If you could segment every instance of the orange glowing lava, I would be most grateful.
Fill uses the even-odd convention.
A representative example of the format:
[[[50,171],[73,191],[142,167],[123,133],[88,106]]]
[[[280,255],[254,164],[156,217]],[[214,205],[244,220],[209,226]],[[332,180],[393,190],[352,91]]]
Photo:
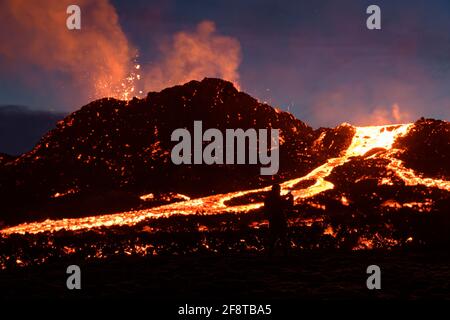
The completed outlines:
[[[450,191],[450,181],[422,178],[415,174],[413,170],[404,167],[402,162],[392,155],[400,150],[393,149],[393,144],[396,138],[407,133],[413,124],[359,127],[355,128],[356,132],[348,149],[339,157],[330,159],[324,164],[316,168],[306,175],[302,177],[286,181],[281,186],[283,195],[291,191],[297,203],[302,199],[311,197],[334,187],[332,183],[326,180],[334,168],[343,165],[352,157],[365,155],[369,151],[375,148],[387,150],[376,154],[377,157],[389,160],[388,168],[394,171],[398,177],[402,179],[406,185],[423,185]],[[26,223],[5,229],[0,231],[3,235],[48,232],[55,232],[63,229],[72,231],[99,227],[120,226],[126,225],[131,226],[150,218],[168,217],[172,215],[182,215],[205,214],[211,215],[227,213],[244,213],[263,207],[263,202],[256,202],[248,204],[235,206],[227,205],[226,201],[253,193],[268,191],[270,187],[264,188],[214,195],[196,199],[187,199],[182,201],[148,209],[104,215],[70,219],[50,220],[34,223]],[[313,185],[303,189],[292,189],[298,183],[307,180],[316,181]]]
[[[107,80],[103,79],[98,80],[95,85],[96,89],[96,96],[102,97],[103,96],[113,97],[122,100],[128,101],[135,96],[142,95],[142,91],[137,91],[137,82],[141,79],[140,68],[140,64],[135,64],[132,70],[127,77],[122,80],[119,84],[111,79]]]

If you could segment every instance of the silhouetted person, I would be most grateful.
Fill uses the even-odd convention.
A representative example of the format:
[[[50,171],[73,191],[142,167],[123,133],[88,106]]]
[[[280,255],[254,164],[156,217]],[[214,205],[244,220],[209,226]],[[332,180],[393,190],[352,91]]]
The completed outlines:
[[[286,216],[289,214],[287,213],[293,210],[294,202],[294,197],[292,193],[290,192],[289,192],[286,197],[286,201],[285,199],[286,205],[285,209],[286,211]]]
[[[286,212],[291,203],[293,204],[293,197],[291,193],[285,198],[281,197],[280,192],[280,184],[274,184],[264,200],[264,209],[269,221],[269,236],[268,243],[269,254],[272,255],[276,245],[278,242],[281,246],[285,255],[287,254],[288,248],[288,234],[287,236],[288,229]]]

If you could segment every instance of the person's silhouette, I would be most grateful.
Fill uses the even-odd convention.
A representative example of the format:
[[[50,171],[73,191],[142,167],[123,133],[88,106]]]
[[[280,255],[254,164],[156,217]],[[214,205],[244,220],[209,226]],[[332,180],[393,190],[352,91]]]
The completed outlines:
[[[288,246],[288,239],[287,234],[288,228],[286,214],[287,205],[290,205],[291,199],[293,203],[292,195],[285,199],[282,198],[280,192],[281,189],[279,184],[274,184],[271,189],[268,193],[265,199],[264,204],[264,211],[268,218],[269,222],[269,236],[268,238],[269,254],[272,255],[274,251],[276,245],[278,242],[281,246],[285,254],[287,254]]]

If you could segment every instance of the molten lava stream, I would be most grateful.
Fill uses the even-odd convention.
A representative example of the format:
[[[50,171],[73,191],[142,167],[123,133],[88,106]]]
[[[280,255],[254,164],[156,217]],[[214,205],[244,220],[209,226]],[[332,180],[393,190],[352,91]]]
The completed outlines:
[[[72,231],[99,227],[120,226],[126,225],[131,226],[150,218],[168,217],[175,214],[190,215],[201,213],[211,215],[225,213],[245,213],[259,208],[263,206],[262,202],[233,206],[226,205],[226,201],[250,194],[267,191],[270,187],[234,192],[178,202],[149,209],[73,219],[49,220],[41,222],[20,224],[0,231],[4,235],[16,233],[22,234],[26,233],[55,232],[63,229]],[[306,176],[286,181],[281,186],[283,195],[291,190],[297,203],[301,198],[308,198],[335,187],[333,184],[325,179],[329,176],[333,169],[345,163],[350,157],[361,156],[373,148],[382,148],[388,151],[377,156],[381,157],[390,161],[388,168],[394,170],[399,177],[404,180],[407,185],[413,185],[422,184],[439,188],[450,191],[450,182],[442,180],[422,179],[416,176],[413,170],[404,168],[402,162],[391,155],[397,150],[391,149],[396,138],[407,133],[413,124],[355,127],[356,131],[351,143],[345,153],[340,157],[330,159],[324,164],[311,171]],[[292,190],[296,184],[306,180],[316,181],[313,185],[299,190]]]

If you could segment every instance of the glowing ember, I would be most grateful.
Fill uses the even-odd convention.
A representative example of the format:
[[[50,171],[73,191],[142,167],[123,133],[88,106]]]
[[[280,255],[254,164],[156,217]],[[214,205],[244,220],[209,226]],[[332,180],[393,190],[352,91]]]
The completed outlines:
[[[149,193],[151,194],[147,194],[140,196],[140,199],[144,201],[151,200],[153,200],[155,197],[153,193]]]
[[[70,189],[64,192],[57,192],[51,197],[54,198],[58,198],[66,196],[70,194],[74,194],[78,192],[78,190],[73,188],[74,189]]]
[[[374,235],[369,238],[363,236],[359,238],[358,243],[352,250],[356,251],[360,250],[364,250],[376,248],[392,248],[398,245],[399,244],[398,240],[393,239],[388,237],[384,237],[377,233],[374,234]]]
[[[349,206],[350,203],[349,202],[347,198],[348,197],[343,196],[342,195],[341,200],[342,205],[347,206]]]
[[[325,235],[329,235],[333,237],[336,237],[337,234],[336,233],[332,227],[333,226],[329,226],[324,230],[323,234]]]

